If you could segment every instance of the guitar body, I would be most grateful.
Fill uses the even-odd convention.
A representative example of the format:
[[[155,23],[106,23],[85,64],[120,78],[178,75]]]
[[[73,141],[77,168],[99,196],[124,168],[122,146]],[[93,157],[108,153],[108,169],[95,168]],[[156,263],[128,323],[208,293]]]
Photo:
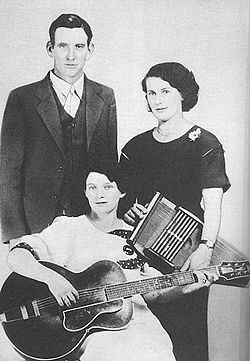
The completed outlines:
[[[0,319],[6,334],[16,350],[27,360],[53,361],[57,360],[64,361],[70,361],[74,356],[89,333],[102,329],[113,330],[120,329],[127,325],[132,316],[133,310],[131,295],[142,294],[175,286],[181,286],[196,282],[197,278],[192,271],[182,272],[128,281],[119,265],[111,261],[104,260],[97,262],[81,273],[74,273],[60,266],[47,262],[40,262],[45,266],[60,274],[71,282],[78,291],[79,297],[76,303],[70,307],[60,307],[50,292],[46,284],[12,273],[5,282],[0,293]],[[206,269],[211,269],[224,279],[229,280],[243,278],[249,279],[250,271],[249,261],[241,261],[233,262],[229,261]]]
[[[13,321],[2,323],[7,336],[11,341],[15,349],[24,357],[29,360],[63,360],[70,359],[70,355],[80,346],[90,331],[94,331],[100,329],[119,329],[127,325],[131,318],[133,310],[132,305],[131,298],[107,301],[104,293],[96,293],[90,297],[83,297],[75,304],[70,308],[61,308],[52,296],[46,284],[12,273],[5,282],[2,288],[0,296],[0,314],[5,313],[9,315],[13,314]],[[40,262],[47,267],[59,273],[71,282],[77,290],[82,290],[100,287],[110,284],[126,282],[126,278],[122,270],[116,263],[109,261],[101,261],[96,263],[81,273],[74,273],[64,268],[49,262]],[[24,304],[29,314],[34,316],[25,319],[15,320],[15,310]],[[38,299],[39,311],[39,315],[34,315],[31,302]]]

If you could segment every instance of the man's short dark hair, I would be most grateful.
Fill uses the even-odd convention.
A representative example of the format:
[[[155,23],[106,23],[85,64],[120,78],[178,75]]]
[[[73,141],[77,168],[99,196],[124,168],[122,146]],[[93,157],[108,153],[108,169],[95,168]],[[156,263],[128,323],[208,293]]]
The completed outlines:
[[[146,83],[146,79],[150,77],[158,77],[167,82],[173,87],[179,91],[183,98],[182,105],[182,111],[186,112],[195,106],[198,100],[199,85],[196,82],[193,73],[186,68],[182,64],[174,62],[167,62],[158,64],[150,68],[148,72],[142,81],[142,87],[144,92],[147,93]]]
[[[54,46],[55,42],[55,33],[56,29],[61,27],[70,28],[82,28],[85,32],[87,36],[87,45],[89,46],[90,43],[93,36],[91,28],[89,24],[83,19],[79,16],[74,14],[62,14],[55,20],[54,20],[50,26],[49,31],[50,40],[52,45]]]

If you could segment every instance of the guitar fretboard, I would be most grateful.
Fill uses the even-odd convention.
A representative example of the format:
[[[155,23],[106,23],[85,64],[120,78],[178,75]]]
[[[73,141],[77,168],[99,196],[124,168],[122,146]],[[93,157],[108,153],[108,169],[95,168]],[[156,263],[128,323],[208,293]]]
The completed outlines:
[[[105,285],[98,287],[79,289],[79,299],[72,307],[71,309],[87,307],[96,304],[128,297],[138,294],[145,294],[150,292],[164,289],[175,286],[182,286],[194,283],[197,281],[197,277],[193,271],[188,271],[184,272],[180,272],[154,277],[144,278],[137,280]],[[57,300],[52,296],[27,302],[25,305],[17,306],[6,311],[0,315],[0,322],[12,322],[20,320],[25,320],[40,316],[42,310],[51,307],[57,306]],[[235,262],[222,262],[222,264],[217,266],[210,266],[201,270],[207,270],[218,275],[228,280],[241,277],[249,277],[250,273],[250,266],[249,261],[239,261]]]
[[[129,297],[138,294],[143,294],[158,290],[162,290],[171,287],[176,286],[180,286],[195,283],[196,279],[192,271],[187,271],[189,272],[184,272],[177,274],[168,275],[155,277],[148,279],[142,279],[134,281],[127,282],[119,284],[105,286],[105,290],[107,300],[110,300]]]

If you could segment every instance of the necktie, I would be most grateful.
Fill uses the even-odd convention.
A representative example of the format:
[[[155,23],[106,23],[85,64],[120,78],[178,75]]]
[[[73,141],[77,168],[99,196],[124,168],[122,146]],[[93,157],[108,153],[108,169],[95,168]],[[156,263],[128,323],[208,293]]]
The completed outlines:
[[[80,99],[76,92],[74,85],[71,85],[71,86],[67,95],[66,98],[64,106],[65,111],[69,114],[74,118],[80,104]]]

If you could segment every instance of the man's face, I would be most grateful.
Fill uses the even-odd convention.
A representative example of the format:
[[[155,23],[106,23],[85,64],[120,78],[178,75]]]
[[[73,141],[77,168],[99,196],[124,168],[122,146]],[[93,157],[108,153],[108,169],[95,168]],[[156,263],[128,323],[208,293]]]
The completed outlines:
[[[47,49],[49,56],[54,57],[54,72],[57,76],[61,78],[67,82],[72,84],[80,78],[83,73],[83,68],[86,62],[90,57],[93,51],[93,46],[91,43],[88,48],[87,41],[87,36],[85,32],[82,28],[67,28],[61,27],[56,29],[55,34],[55,42],[54,46],[49,45]]]

